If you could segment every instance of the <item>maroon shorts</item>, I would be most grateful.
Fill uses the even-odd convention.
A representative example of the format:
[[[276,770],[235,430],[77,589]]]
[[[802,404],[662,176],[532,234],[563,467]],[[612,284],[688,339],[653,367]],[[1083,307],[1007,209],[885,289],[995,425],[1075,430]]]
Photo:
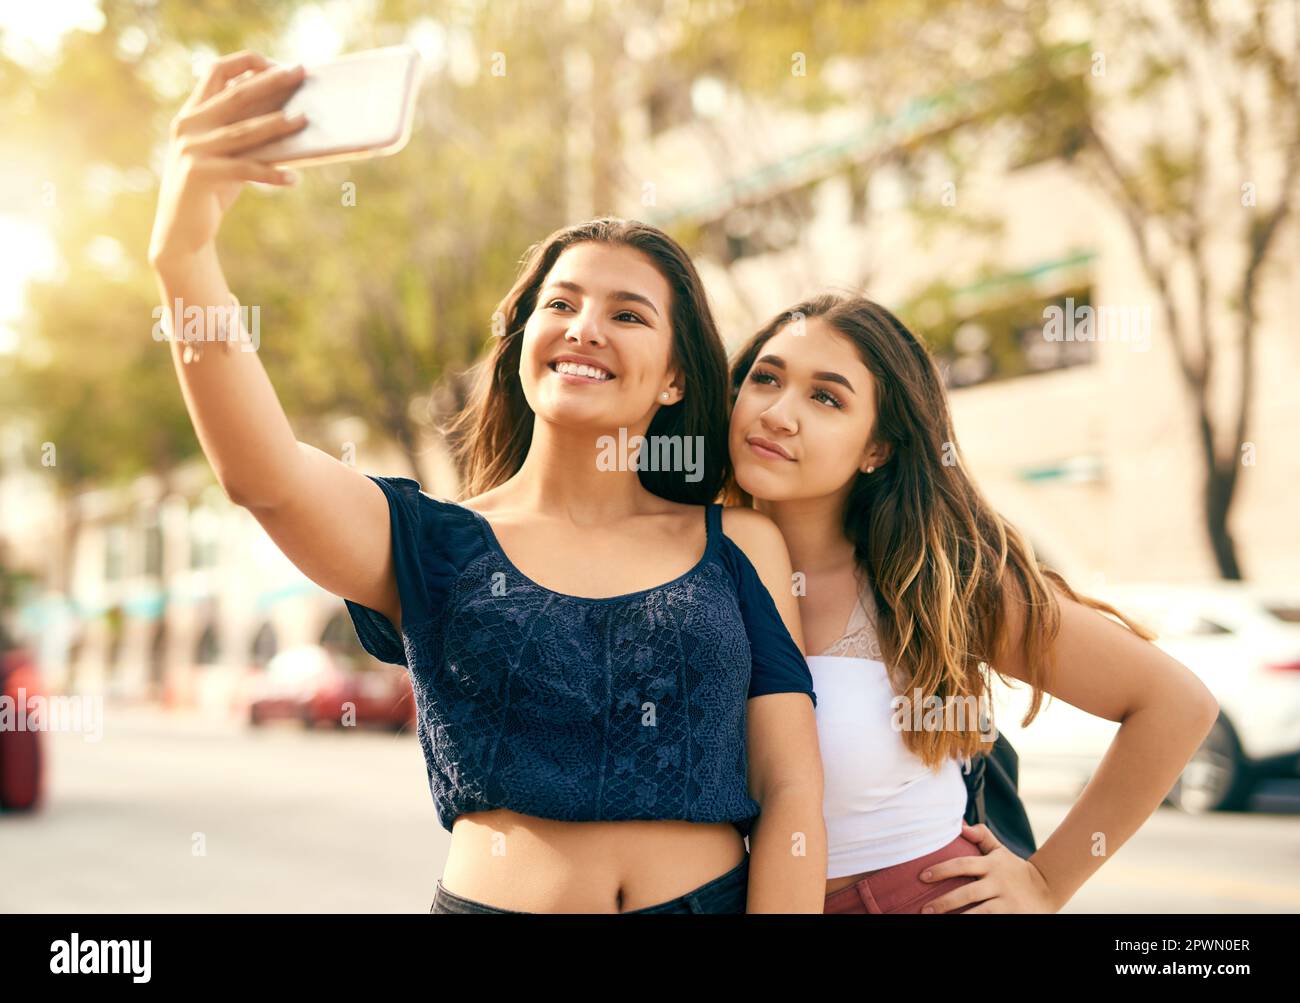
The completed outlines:
[[[915,859],[870,872],[855,884],[836,891],[825,897],[824,913],[918,914],[925,904],[946,893],[979,878],[970,876],[951,877],[940,882],[924,882],[919,875],[929,866],[954,857],[982,855],[978,845],[960,835],[944,847]],[[973,904],[949,911],[955,913],[966,912]]]

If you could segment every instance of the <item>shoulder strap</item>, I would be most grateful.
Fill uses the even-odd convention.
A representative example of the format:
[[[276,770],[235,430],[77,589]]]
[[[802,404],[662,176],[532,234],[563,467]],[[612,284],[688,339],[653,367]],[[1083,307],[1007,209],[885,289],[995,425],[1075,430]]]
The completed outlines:
[[[1001,843],[1017,855],[1028,859],[1036,850],[1036,841],[1023,802],[1018,793],[1018,755],[1005,736],[999,733],[992,747],[971,757],[971,771],[963,776],[969,793],[965,818],[969,825],[985,823]]]

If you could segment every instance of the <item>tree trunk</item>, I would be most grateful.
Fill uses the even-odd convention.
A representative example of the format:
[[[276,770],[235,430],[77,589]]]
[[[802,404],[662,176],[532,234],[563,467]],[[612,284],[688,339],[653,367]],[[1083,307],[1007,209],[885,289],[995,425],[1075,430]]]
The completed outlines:
[[[1205,507],[1206,525],[1219,573],[1224,579],[1240,581],[1243,577],[1236,553],[1236,545],[1228,526],[1228,516],[1235,491],[1235,469],[1231,467],[1226,471],[1211,459],[1207,466],[1207,475],[1205,485]]]
[[[1204,505],[1205,525],[1220,576],[1229,580],[1241,580],[1242,576],[1236,553],[1236,546],[1228,526],[1228,518],[1236,488],[1238,454],[1235,449],[1225,461],[1218,455],[1215,443],[1214,426],[1208,408],[1205,381],[1199,380],[1191,389],[1198,412],[1198,430],[1205,471],[1204,488]]]

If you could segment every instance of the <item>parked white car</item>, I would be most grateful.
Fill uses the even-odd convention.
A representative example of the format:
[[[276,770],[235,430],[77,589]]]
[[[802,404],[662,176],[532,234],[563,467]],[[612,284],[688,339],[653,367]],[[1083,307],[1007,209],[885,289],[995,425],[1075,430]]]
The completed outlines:
[[[1156,644],[1199,676],[1220,703],[1220,718],[1167,797],[1169,802],[1191,813],[1246,808],[1257,781],[1266,777],[1300,775],[1300,592],[1283,593],[1241,583],[1220,583],[1202,586],[1111,586],[1090,592],[1158,632]],[[1056,698],[1046,699],[1038,716],[1026,729],[1019,725],[1029,705],[1028,688],[1021,683],[1012,691],[995,678],[995,724],[1017,749],[1023,767],[1043,767],[1072,774],[1085,783],[1098,765],[1119,725],[1085,713]]]

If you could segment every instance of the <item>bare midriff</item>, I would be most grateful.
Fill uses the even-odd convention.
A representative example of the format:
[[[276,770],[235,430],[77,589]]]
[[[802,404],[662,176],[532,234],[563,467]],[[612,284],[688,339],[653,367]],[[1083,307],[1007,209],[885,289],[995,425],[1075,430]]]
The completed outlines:
[[[441,881],[446,891],[499,908],[535,913],[621,913],[668,902],[734,869],[745,857],[744,839],[732,823],[705,823],[674,820],[645,820],[574,822],[537,818],[503,808],[461,815],[453,822],[451,847]]]

